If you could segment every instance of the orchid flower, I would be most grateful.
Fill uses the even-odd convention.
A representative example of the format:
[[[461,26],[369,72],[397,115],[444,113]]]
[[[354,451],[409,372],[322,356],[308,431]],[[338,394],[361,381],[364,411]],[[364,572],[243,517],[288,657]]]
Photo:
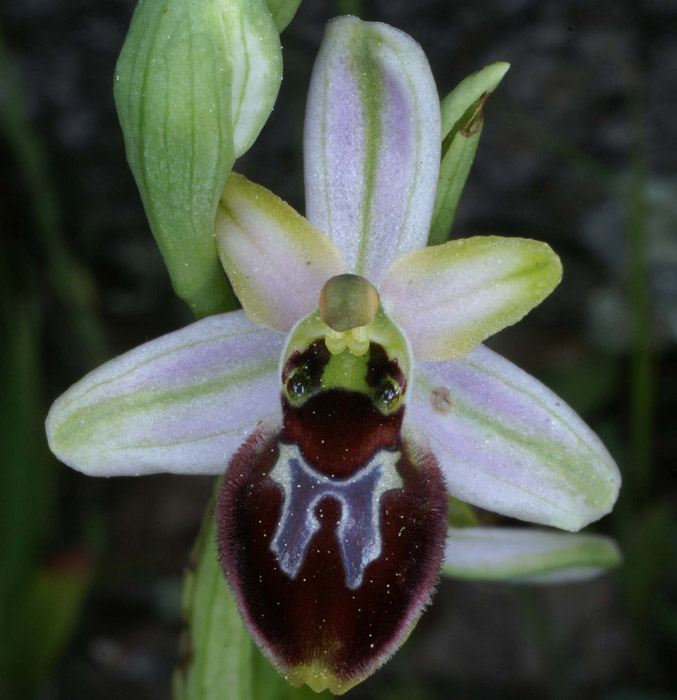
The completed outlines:
[[[232,173],[221,196],[215,228],[219,256],[243,309],[207,318],[128,352],[89,374],[56,401],[46,422],[51,448],[67,465],[91,475],[106,476],[155,473],[223,474],[216,511],[220,563],[249,632],[273,664],[290,682],[341,693],[368,676],[400,646],[430,600],[440,572],[464,578],[546,581],[580,579],[612,566],[619,558],[614,544],[602,537],[560,533],[547,529],[456,527],[448,505],[468,504],[532,523],[574,532],[611,511],[621,482],[616,465],[596,435],[561,400],[533,378],[480,343],[521,318],[551,292],[562,277],[559,259],[546,244],[518,238],[474,237],[426,247],[439,174],[441,133],[440,103],[428,63],[420,47],[408,35],[387,26],[342,17],[329,24],[313,73],[307,107],[304,148],[307,219],[258,184]]]

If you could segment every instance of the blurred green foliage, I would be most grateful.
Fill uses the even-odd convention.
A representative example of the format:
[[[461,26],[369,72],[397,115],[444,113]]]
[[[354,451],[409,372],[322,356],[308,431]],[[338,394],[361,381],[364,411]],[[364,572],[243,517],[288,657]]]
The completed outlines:
[[[631,337],[628,357],[606,354],[590,346],[580,346],[575,363],[540,367],[539,377],[576,410],[587,418],[614,455],[623,476],[623,485],[612,518],[604,527],[618,540],[625,562],[617,573],[632,634],[632,654],[635,674],[649,684],[674,683],[672,670],[663,665],[664,657],[677,654],[677,514],[674,507],[674,484],[670,487],[670,475],[656,467],[655,449],[660,388],[670,390],[671,383],[660,384],[658,354],[653,342],[651,293],[647,249],[649,244],[644,97],[641,84],[635,84],[635,93],[627,96],[626,115],[631,141],[625,168],[613,171],[514,106],[507,106],[502,117],[515,128],[521,130],[557,157],[564,166],[579,173],[601,192],[622,202],[625,215],[626,291]],[[611,405],[622,415],[618,408],[624,401],[626,420],[612,423],[596,419]],[[628,697],[654,697],[642,691],[627,692]]]
[[[90,559],[84,550],[55,551],[57,463],[47,448],[43,429],[45,412],[43,339],[44,327],[38,276],[25,247],[4,242],[0,252],[0,361],[2,459],[0,465],[0,697],[32,698],[54,668],[74,629],[90,579]],[[21,81],[5,50],[0,35],[0,94],[3,104],[0,121],[1,135],[14,153],[17,169],[30,196],[35,229],[46,255],[52,288],[62,303],[75,342],[94,358],[103,355],[102,332],[90,305],[92,285],[88,275],[70,256],[60,232],[58,207],[39,140],[27,119]]]

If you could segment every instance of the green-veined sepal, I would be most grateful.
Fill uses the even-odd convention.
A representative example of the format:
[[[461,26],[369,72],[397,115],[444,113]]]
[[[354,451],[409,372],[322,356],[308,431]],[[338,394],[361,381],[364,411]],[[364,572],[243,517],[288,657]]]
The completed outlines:
[[[468,527],[460,529],[450,528],[447,540],[445,558],[442,573],[450,577],[465,579],[491,581],[509,581],[519,583],[560,583],[586,580],[618,566],[621,560],[619,549],[615,542],[607,537],[593,535],[564,533],[542,529],[483,527]]]
[[[136,475],[159,472],[206,474],[222,474],[230,457],[256,428],[263,423],[279,424],[281,418],[279,402],[279,357],[284,345],[284,334],[250,323],[242,310],[207,318],[149,342],[102,365],[74,385],[55,402],[48,415],[46,427],[50,448],[61,461],[86,474],[97,476]]]
[[[504,358],[482,345],[460,361],[416,362],[412,394],[408,400],[406,420],[413,435],[427,440],[445,475],[450,494],[470,504],[511,517],[568,530],[578,530],[609,512],[617,499],[621,478],[615,462],[596,435],[569,406],[545,386]]]

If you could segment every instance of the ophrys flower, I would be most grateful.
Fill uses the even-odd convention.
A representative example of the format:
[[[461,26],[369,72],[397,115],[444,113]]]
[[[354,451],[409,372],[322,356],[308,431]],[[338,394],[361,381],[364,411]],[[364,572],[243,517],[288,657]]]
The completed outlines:
[[[562,567],[574,575],[588,574],[613,559],[613,548],[601,539],[542,533],[473,529],[452,533],[445,549],[448,495],[501,514],[574,531],[611,510],[620,482],[616,466],[593,432],[548,389],[479,343],[520,318],[552,291],[562,275],[558,258],[546,244],[516,238],[477,237],[426,248],[440,161],[440,116],[438,95],[425,57],[413,39],[390,27],[344,18],[330,24],[313,75],[307,110],[305,139],[307,220],[265,189],[235,174],[228,180],[215,224],[218,252],[244,310],[211,317],[134,350],[91,373],[56,401],[47,423],[52,449],[65,463],[92,475],[162,472],[224,474],[217,512],[221,561],[246,625],[267,656],[293,682],[343,692],[369,674],[399,646],[428,602],[441,566],[457,575],[485,575],[493,560],[505,577],[538,577]]]

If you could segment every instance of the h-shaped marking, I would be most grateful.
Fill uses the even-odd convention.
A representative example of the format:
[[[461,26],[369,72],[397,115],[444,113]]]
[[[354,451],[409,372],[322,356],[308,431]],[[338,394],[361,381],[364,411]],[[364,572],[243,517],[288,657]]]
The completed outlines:
[[[270,548],[277,557],[281,569],[292,579],[296,578],[303,564],[308,547],[320,524],[314,510],[319,501],[327,495],[335,498],[341,503],[341,515],[338,524],[337,534],[348,588],[355,591],[361,584],[366,566],[380,556],[382,549],[382,537],[380,527],[380,498],[386,491],[403,488],[403,482],[396,469],[401,452],[382,449],[375,453],[364,467],[347,479],[334,479],[318,472],[306,461],[296,444],[279,443],[279,459],[268,476],[283,488],[284,496],[282,510]]]

